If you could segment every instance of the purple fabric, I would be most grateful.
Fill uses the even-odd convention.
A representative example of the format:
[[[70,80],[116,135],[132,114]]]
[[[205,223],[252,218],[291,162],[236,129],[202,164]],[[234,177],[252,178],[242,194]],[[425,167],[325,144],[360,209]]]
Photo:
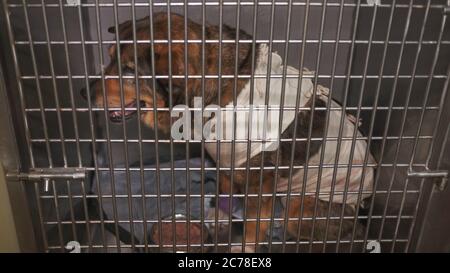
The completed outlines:
[[[230,209],[230,197],[219,197],[219,209],[220,209],[224,212],[230,215],[232,213],[232,209]],[[236,203],[237,205],[237,199],[236,197],[232,197],[232,205],[233,207]]]

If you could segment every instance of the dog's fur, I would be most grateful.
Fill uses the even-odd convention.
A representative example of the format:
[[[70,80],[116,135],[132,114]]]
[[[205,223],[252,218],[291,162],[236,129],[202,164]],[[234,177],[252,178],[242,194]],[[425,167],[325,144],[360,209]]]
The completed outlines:
[[[236,68],[239,75],[250,75],[252,71],[252,56],[258,56],[258,52],[253,52],[251,43],[240,43],[237,49],[235,43],[222,43],[222,55],[219,57],[219,44],[206,42],[204,50],[201,43],[189,43],[186,49],[184,43],[156,43],[152,45],[147,43],[138,43],[137,48],[137,64],[134,63],[134,44],[112,45],[109,50],[111,61],[104,71],[107,76],[133,75],[136,68],[139,75],[170,75],[174,76],[197,75],[219,75],[219,58],[221,58],[221,74],[234,76]],[[170,81],[166,79],[158,79],[155,87],[152,79],[139,79],[140,98],[137,98],[136,85],[134,79],[123,79],[123,89],[124,104],[128,107],[136,107],[136,103],[146,107],[171,107],[178,104],[193,106],[193,97],[200,96],[204,99],[204,105],[217,104],[223,107],[233,101],[234,89],[238,95],[249,79],[221,78],[219,93],[219,79],[204,79],[204,87],[201,79],[174,78]],[[351,219],[341,223],[337,220],[316,220],[314,225],[312,220],[303,220],[299,231],[299,220],[288,221],[287,229],[288,237],[295,240],[309,239],[320,240],[330,239],[336,239],[341,229],[341,237],[352,233],[355,221]],[[152,16],[153,24],[150,28],[150,17],[136,21],[136,38],[133,34],[132,21],[120,24],[119,29],[110,28],[110,32],[118,34],[121,40],[168,40],[168,17],[166,13],[157,13]],[[303,198],[291,197],[288,205],[290,218],[303,217],[313,217],[340,216],[342,211],[346,217],[353,215],[355,211],[349,206],[340,204],[330,203],[307,196]],[[273,170],[249,170],[247,179],[247,171],[234,171],[233,193],[245,193],[247,188],[249,194],[274,193],[275,174]],[[170,40],[185,40],[219,39],[219,26],[206,26],[203,37],[202,26],[177,14],[170,14]],[[92,102],[97,106],[104,106],[103,91],[106,91],[107,107],[121,107],[121,91],[119,79],[106,79],[103,89],[101,81],[91,83]],[[259,207],[258,198],[249,197],[247,204],[247,218],[256,218],[260,210],[259,218],[268,218],[272,217],[272,197],[263,196]],[[158,111],[156,120],[152,111],[142,111],[140,119],[149,127],[166,133],[170,131],[170,113],[166,111]],[[266,221],[260,221],[259,238],[256,238],[257,222],[248,220],[245,227],[245,242],[265,241],[266,232],[270,224]],[[297,121],[296,138],[307,138],[312,111],[299,111]],[[324,136],[326,111],[315,111],[313,118],[312,138],[319,138]],[[275,166],[277,151],[271,151],[252,158],[249,163],[249,167],[260,167],[261,160],[265,166]],[[227,26],[222,26],[223,39],[253,39],[250,35],[241,30],[237,30]],[[307,145],[307,141],[296,141],[294,163],[298,165],[305,164]],[[289,167],[292,142],[280,142],[279,164]],[[229,171],[222,171],[220,175],[220,193],[231,193],[231,180]],[[311,141],[309,152],[310,156],[318,152],[321,146],[321,141]],[[283,132],[282,138],[293,138],[294,123]],[[325,107],[324,102],[317,99],[314,106],[310,100],[308,106]],[[278,177],[285,177],[289,175],[289,170],[279,170]],[[357,221],[355,234],[360,234],[362,226]],[[184,36],[185,22],[188,36]],[[118,67],[118,57],[121,61],[122,67]],[[247,250],[256,250],[251,244]],[[264,179],[260,188],[260,176]],[[202,65],[202,56],[206,57]],[[120,116],[117,112],[114,117]]]

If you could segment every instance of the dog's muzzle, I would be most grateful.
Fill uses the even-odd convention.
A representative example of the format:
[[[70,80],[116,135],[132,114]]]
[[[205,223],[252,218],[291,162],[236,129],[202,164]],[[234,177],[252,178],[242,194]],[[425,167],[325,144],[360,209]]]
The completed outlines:
[[[141,100],[133,100],[133,101],[124,105],[124,109],[121,109],[121,105],[115,106],[108,106],[113,109],[108,109],[108,115],[111,122],[118,123],[122,122],[131,118],[138,113],[138,108],[146,107],[146,103]],[[91,104],[95,105],[95,95],[96,97],[95,85],[98,81],[91,81],[89,84],[89,93],[86,87],[80,90],[80,94],[86,101],[90,101],[88,99],[89,96]],[[146,111],[141,110],[141,113]]]
[[[110,110],[109,113],[109,117],[112,122],[121,122],[128,119],[132,118],[136,113],[137,115],[138,104],[137,100],[136,100],[125,105],[123,111],[122,109],[118,110]],[[139,107],[141,108],[146,106],[145,102],[143,101],[139,101]],[[126,109],[129,108],[131,109]]]

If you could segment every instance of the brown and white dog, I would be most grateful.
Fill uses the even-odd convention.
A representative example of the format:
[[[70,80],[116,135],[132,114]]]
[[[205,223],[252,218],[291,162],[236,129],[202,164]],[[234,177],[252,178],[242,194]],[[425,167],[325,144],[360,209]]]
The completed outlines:
[[[345,219],[336,216],[355,216],[355,207],[361,200],[357,196],[368,197],[372,189],[373,168],[366,166],[363,172],[364,161],[374,162],[370,152],[366,153],[366,144],[364,140],[351,140],[354,130],[358,137],[362,136],[350,116],[340,111],[303,110],[296,113],[283,111],[284,117],[279,139],[297,139],[297,141],[279,141],[276,149],[256,153],[250,152],[250,157],[238,160],[227,158],[233,144],[221,144],[222,153],[217,154],[215,144],[204,145],[209,154],[222,167],[237,167],[234,171],[225,170],[220,173],[220,191],[224,194],[236,193],[249,194],[246,204],[246,219],[245,232],[246,251],[258,251],[255,243],[264,241],[270,227],[270,221],[260,220],[257,239],[257,217],[267,220],[274,216],[272,193],[286,193],[289,189],[296,194],[289,198],[282,198],[283,216],[288,211],[287,238],[295,240],[309,239],[320,240],[331,239],[361,233],[362,225],[352,217]],[[133,44],[112,45],[109,50],[110,63],[104,70],[105,76],[117,76],[105,80],[104,87],[101,81],[92,82],[90,88],[93,103],[99,107],[104,106],[104,93],[109,108],[121,107],[122,89],[125,108],[148,107],[166,108],[181,104],[193,107],[195,97],[202,97],[204,105],[214,104],[223,107],[233,104],[234,92],[239,100],[248,93],[260,90],[259,98],[266,96],[262,90],[269,90],[268,97],[281,93],[281,89],[292,90],[284,95],[286,104],[293,106],[299,89],[300,107],[326,107],[328,102],[327,89],[320,86],[314,86],[310,79],[305,78],[298,89],[298,76],[295,81],[289,80],[280,88],[281,79],[275,80],[266,88],[266,79],[257,79],[251,85],[249,77],[224,77],[217,80],[217,75],[251,75],[259,72],[299,74],[292,66],[283,71],[282,59],[275,53],[268,52],[267,45],[258,44],[253,48],[251,43],[241,43],[236,49],[236,43],[223,43],[219,56],[219,43],[205,43],[204,50],[201,43],[188,43],[186,49],[184,43],[137,43],[137,63],[135,63]],[[170,19],[170,40],[219,40],[219,26],[207,26],[203,37],[202,26],[177,14],[157,13],[152,16],[153,37],[150,36],[150,17],[136,21],[136,40],[167,40]],[[153,111],[141,111],[140,120],[149,127],[165,133],[170,132],[170,111],[158,111],[156,120]],[[221,38],[226,40],[253,39],[248,33],[223,25]],[[120,24],[119,29],[110,28],[110,32],[118,34],[120,40],[133,40],[133,25],[131,21]],[[152,79],[139,79],[139,98],[137,94],[135,78],[131,77],[123,80],[121,89],[118,75],[134,76],[136,69],[139,76],[167,76],[158,78],[154,87]],[[137,110],[109,111],[111,121],[119,122],[136,114]],[[340,143],[340,152],[337,157],[337,137],[342,126],[341,135],[348,138]],[[308,176],[304,176],[304,169],[298,166],[317,165],[308,169]],[[206,78],[192,77],[185,79],[184,75],[197,76],[204,74]],[[331,106],[339,109],[339,105],[332,100]],[[293,159],[295,168],[290,171],[289,166]],[[344,165],[333,172],[336,163]],[[313,92],[317,93],[315,101],[311,97]],[[170,86],[167,75],[172,75]],[[299,221],[298,217],[305,217],[304,221]],[[310,131],[310,146],[307,140]],[[290,119],[284,125],[287,115]],[[321,162],[323,169],[317,168]],[[117,64],[120,57],[121,67]],[[186,28],[188,37],[184,37]],[[327,118],[330,124],[325,126]],[[266,168],[260,168],[262,162]],[[330,220],[327,216],[336,217]],[[278,170],[273,169],[278,164]]]

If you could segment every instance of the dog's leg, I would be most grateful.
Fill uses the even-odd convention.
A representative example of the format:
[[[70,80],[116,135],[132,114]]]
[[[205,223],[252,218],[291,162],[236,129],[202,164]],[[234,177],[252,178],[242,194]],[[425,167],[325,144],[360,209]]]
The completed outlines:
[[[219,174],[220,180],[219,187],[221,195],[222,194],[230,194],[232,189],[231,184],[231,180],[229,175],[224,172],[220,172],[220,176]],[[236,192],[237,189],[235,188],[234,187],[233,192]]]
[[[352,234],[354,221],[353,219],[345,219],[341,221],[340,219],[328,219],[328,226],[326,225],[327,217],[340,217],[343,209],[344,209],[344,216],[354,216],[355,212],[353,208],[347,205],[325,202],[327,201],[317,200],[317,208],[315,197],[305,196],[304,199],[297,197],[292,197],[289,202],[289,218],[292,219],[302,217],[302,221],[296,220],[292,220],[288,221],[287,234],[290,238],[294,238],[296,240],[310,240],[312,235],[315,241],[335,240],[340,237],[342,239]],[[356,238],[360,237],[364,228],[362,224],[356,221],[355,232]],[[312,218],[315,217],[326,218],[324,219],[316,219],[314,226],[314,234],[312,231]],[[322,251],[322,246],[317,244],[317,251]],[[341,230],[341,235],[339,236],[339,232]]]
[[[293,220],[288,221],[287,231],[290,236],[295,238],[301,240],[309,239],[311,235],[312,221],[308,220],[303,220],[303,218],[309,218],[314,216],[314,208],[315,200],[313,197],[305,196],[303,199],[299,197],[291,197],[289,201],[289,208],[288,210],[289,214],[288,218],[298,218],[302,217],[302,220]],[[283,215],[287,214],[286,213],[287,205],[284,210]],[[301,226],[299,226],[301,221]]]
[[[263,180],[260,189],[260,171],[257,172],[253,172],[249,178],[248,193],[250,195],[258,195],[256,196],[250,196],[247,198],[245,219],[247,220],[245,223],[245,232],[244,236],[245,244],[244,252],[253,252],[257,251],[256,243],[261,242],[265,240],[267,231],[270,226],[270,221],[258,219],[270,219],[272,214],[272,204],[273,196],[264,196],[265,194],[273,194],[274,175],[272,171],[263,173]],[[242,252],[242,246],[234,246],[231,252]],[[239,183],[243,177],[237,176]],[[245,183],[237,185],[244,186]],[[259,227],[258,234],[257,233],[257,227]]]

